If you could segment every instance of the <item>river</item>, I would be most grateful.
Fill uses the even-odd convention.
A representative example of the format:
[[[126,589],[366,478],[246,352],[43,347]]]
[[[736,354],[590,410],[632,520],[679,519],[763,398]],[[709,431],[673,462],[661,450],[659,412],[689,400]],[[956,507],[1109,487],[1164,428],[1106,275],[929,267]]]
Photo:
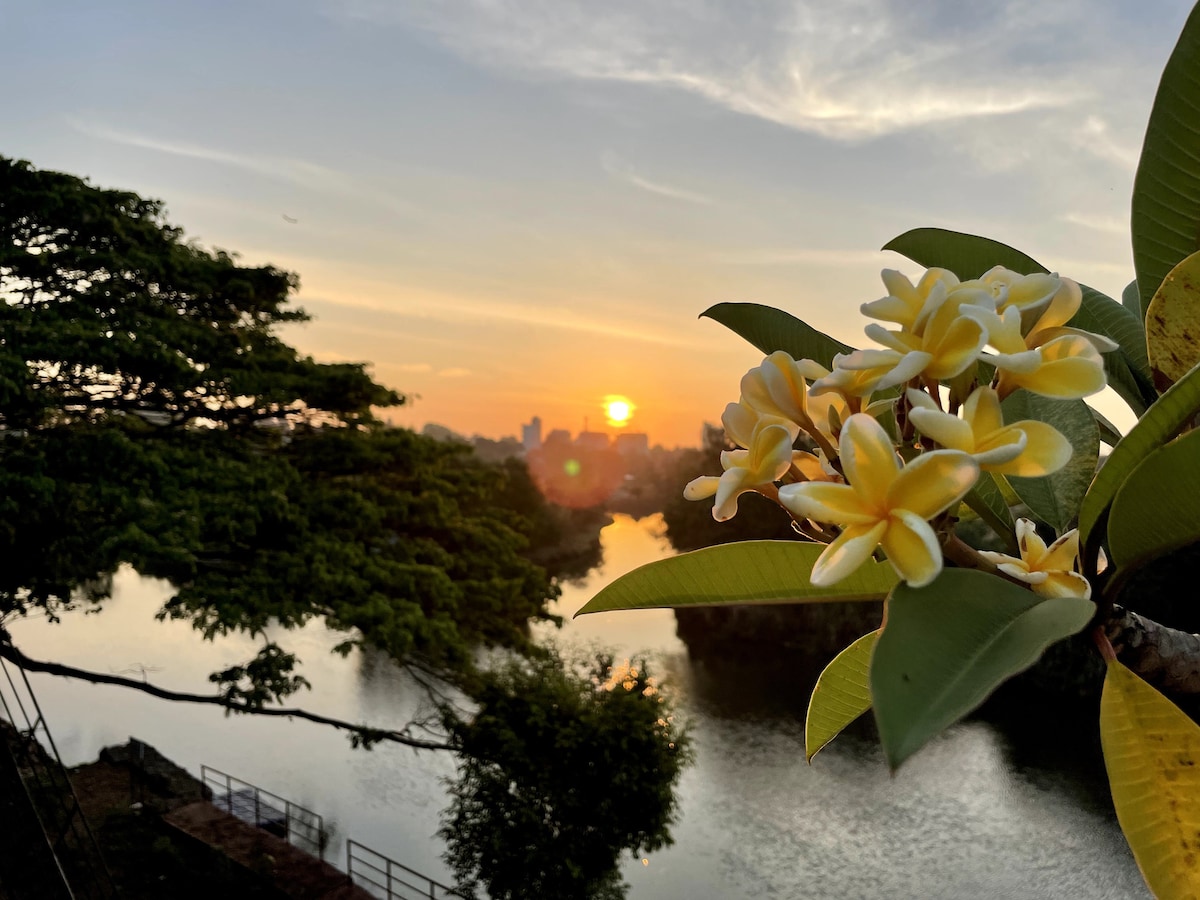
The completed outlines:
[[[690,662],[668,609],[592,615],[537,634],[570,647],[606,646],[623,656],[645,656],[676,695],[678,712],[690,722],[697,756],[680,783],[681,814],[672,847],[624,865],[630,900],[734,900],[836,898],[1136,898],[1149,897],[1114,819],[1093,761],[1074,764],[1076,750],[1049,739],[1015,743],[987,721],[968,721],[949,730],[890,777],[869,723],[842,736],[809,765],[804,762],[802,706],[810,686],[774,681],[767,699],[758,683],[713,685],[713,672]],[[215,709],[166,702],[126,689],[36,675],[30,678],[63,758],[70,765],[94,759],[100,748],[136,736],[195,773],[203,762],[316,810],[335,831],[330,858],[338,862],[347,836],[442,881],[451,881],[436,833],[453,760],[392,745],[357,751],[334,729],[297,721],[226,715]],[[207,673],[250,657],[255,644],[241,635],[206,643],[185,623],[153,619],[170,588],[125,569],[117,574],[113,599],[97,613],[72,612],[57,625],[35,617],[11,624],[15,641],[31,656],[144,678],[174,689],[208,692]],[[271,636],[300,655],[313,688],[297,705],[345,719],[399,728],[414,713],[420,692],[378,655],[354,652],[346,660],[328,652],[339,638],[314,625]],[[555,611],[569,617],[601,587],[636,566],[671,553],[657,516],[637,521],[620,515],[602,533],[603,561],[581,584],[567,585]]]

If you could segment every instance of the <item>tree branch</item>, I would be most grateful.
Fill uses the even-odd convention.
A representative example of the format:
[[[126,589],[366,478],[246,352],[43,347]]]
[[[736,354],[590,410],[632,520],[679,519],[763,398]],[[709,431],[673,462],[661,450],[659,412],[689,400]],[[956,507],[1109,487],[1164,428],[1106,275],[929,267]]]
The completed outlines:
[[[401,731],[374,728],[364,725],[358,725],[296,708],[256,707],[234,702],[218,695],[205,695],[168,690],[149,683],[115,675],[88,671],[56,663],[34,660],[6,641],[0,641],[0,656],[27,671],[83,680],[99,684],[110,684],[134,689],[165,700],[212,705],[237,713],[302,719],[346,731],[366,744],[385,740],[422,750],[455,750],[454,746],[448,743],[415,738]]]
[[[1114,606],[1110,617],[1103,626],[1103,630],[1121,662],[1153,686],[1165,691],[1177,694],[1200,694],[1200,635],[1172,629],[1118,606]]]

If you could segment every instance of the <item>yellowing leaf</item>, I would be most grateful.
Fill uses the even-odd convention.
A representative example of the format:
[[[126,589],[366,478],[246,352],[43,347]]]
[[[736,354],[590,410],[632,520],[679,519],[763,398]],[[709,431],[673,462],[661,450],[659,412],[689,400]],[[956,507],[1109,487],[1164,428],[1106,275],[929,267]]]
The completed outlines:
[[[1160,900],[1177,900],[1200,897],[1200,728],[1170,701],[1116,660],[1109,662],[1101,702],[1100,724],[1103,751],[1118,820],[1147,884]]]
[[[1154,295],[1147,309],[1145,323],[1149,360],[1155,385],[1160,392],[1166,390],[1200,361],[1200,252],[1195,252],[1186,258],[1171,270]]]
[[[825,668],[818,679],[808,706],[805,729],[806,759],[810,762],[816,754],[854,720],[871,708],[869,673],[871,655],[879,632],[875,631],[860,638],[841,651]]]

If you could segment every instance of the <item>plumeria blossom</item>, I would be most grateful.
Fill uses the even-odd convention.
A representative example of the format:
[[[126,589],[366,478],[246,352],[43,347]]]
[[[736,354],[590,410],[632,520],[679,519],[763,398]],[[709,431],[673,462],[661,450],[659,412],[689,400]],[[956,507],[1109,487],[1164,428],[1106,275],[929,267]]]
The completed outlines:
[[[890,294],[884,298],[861,305],[860,310],[865,316],[899,324],[906,332],[920,334],[925,319],[945,300],[946,294],[960,284],[959,278],[947,269],[933,268],[927,270],[915,286],[908,278],[898,271],[886,269],[882,271],[881,277]]]
[[[844,424],[839,442],[840,460],[848,483],[808,482],[786,485],[779,489],[780,502],[797,516],[842,527],[842,533],[828,545],[813,567],[810,579],[814,585],[828,586],[850,575],[881,546],[899,575],[913,587],[925,586],[940,573],[943,563],[938,537],[928,521],[955,504],[971,489],[979,474],[978,464],[967,454],[953,450],[930,451],[903,466],[885,429],[868,414],[854,414]]]
[[[1079,536],[1076,529],[1062,535],[1048,547],[1036,531],[1034,523],[1022,517],[1015,522],[1020,558],[992,551],[981,551],[980,555],[997,566],[1000,571],[1031,586],[1033,591],[1044,598],[1075,597],[1090,599],[1091,587],[1087,579],[1075,571],[1077,565]]]
[[[1075,399],[1097,393],[1106,386],[1106,377],[1097,341],[1107,341],[1099,336],[1076,333],[1071,329],[1049,329],[1034,333],[1046,340],[1031,347],[1021,332],[1021,314],[1017,308],[1010,306],[1001,315],[978,307],[968,310],[966,314],[978,320],[987,331],[989,344],[999,352],[985,356],[998,370],[997,390],[1001,399],[1020,387],[1052,398]]]
[[[776,416],[789,420],[806,429],[811,422],[808,410],[808,389],[806,379],[813,380],[824,374],[823,368],[809,360],[796,361],[785,351],[776,351],[764,359],[762,364],[746,373],[741,382],[742,401],[764,414]]]
[[[737,513],[737,501],[741,494],[771,485],[789,471],[793,463],[793,434],[786,426],[764,418],[755,429],[748,443],[748,449],[728,450],[721,453],[721,462],[725,472],[720,476],[703,476],[692,481],[685,488],[684,495],[686,499],[697,500],[715,496],[713,516],[717,521],[726,521]]]
[[[737,403],[728,403],[721,419],[723,428],[727,438],[740,448],[747,449],[751,446],[756,431],[762,424],[777,424],[787,428],[793,442],[800,431],[798,426],[790,420],[771,415],[765,415],[757,409],[749,405],[744,397]]]
[[[902,353],[892,349],[884,350],[869,349],[834,355],[832,372],[814,382],[810,393],[814,395],[835,392],[846,398],[866,398],[879,388],[905,382],[918,376],[928,364],[931,358],[928,354],[921,352]]]
[[[920,432],[944,448],[959,450],[970,454],[984,471],[1023,477],[1043,476],[1059,470],[1071,459],[1073,448],[1067,438],[1046,422],[1023,420],[1005,426],[998,393],[990,387],[979,387],[969,396],[962,409],[962,418],[943,412],[929,395],[909,388],[906,395],[910,403],[909,418]]]
[[[918,319],[916,330],[890,331],[875,323],[869,324],[864,331],[869,338],[902,355],[905,360],[920,358],[924,361],[918,373],[932,380],[947,381],[964,372],[977,361],[988,340],[987,330],[980,320],[963,314],[963,307],[976,307],[990,312],[994,310],[995,302],[991,294],[983,289],[960,287],[946,294],[936,306],[929,311],[923,320]],[[908,366],[898,365],[894,371],[880,380],[876,386],[882,388],[902,384],[911,378]]]

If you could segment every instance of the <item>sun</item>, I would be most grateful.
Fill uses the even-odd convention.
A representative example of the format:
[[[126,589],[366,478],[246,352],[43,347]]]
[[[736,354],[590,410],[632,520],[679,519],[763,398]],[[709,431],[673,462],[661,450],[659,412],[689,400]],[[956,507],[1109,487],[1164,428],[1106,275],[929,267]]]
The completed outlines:
[[[603,406],[605,411],[607,424],[614,427],[621,427],[627,424],[637,408],[627,397],[616,395],[609,395],[604,398]]]

